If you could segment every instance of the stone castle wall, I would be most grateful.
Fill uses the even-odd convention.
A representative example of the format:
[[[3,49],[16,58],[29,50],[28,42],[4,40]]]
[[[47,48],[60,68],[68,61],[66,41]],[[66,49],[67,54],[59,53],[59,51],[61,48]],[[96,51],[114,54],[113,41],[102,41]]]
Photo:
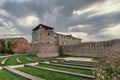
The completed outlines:
[[[120,39],[116,39],[116,40],[107,41],[97,42],[86,42],[82,43],[79,45],[73,45],[69,46],[65,45],[67,46],[62,46],[60,47],[63,54],[71,55],[78,56],[106,56],[110,54],[119,53],[120,53],[120,48],[119,50],[120,46]]]
[[[64,35],[56,33],[52,30],[54,29],[52,28],[41,24],[39,25],[35,28],[33,29],[32,36],[32,43],[31,52],[35,54],[40,57],[45,57],[58,56],[59,54],[59,46],[66,45],[74,45],[79,44],[81,43],[81,39],[72,37],[71,35]]]
[[[32,53],[33,53],[40,57],[45,57],[58,56],[59,52],[58,54],[58,46],[56,45],[56,41],[55,36],[57,35],[55,35],[53,30],[46,27],[42,27],[40,26],[42,25],[38,26],[38,28],[32,32],[32,45],[31,49]]]
[[[57,37],[57,42],[55,42],[59,45],[57,46],[68,45],[74,45],[81,44],[81,39],[73,37],[72,35],[65,35],[56,33]]]
[[[32,45],[31,49],[32,53],[33,53],[40,57],[49,57],[58,56],[61,51],[64,54],[78,56],[104,56],[108,55],[112,53],[119,53],[120,51],[120,39],[112,40],[108,41],[94,42],[85,42],[81,43],[81,39],[73,37],[72,35],[67,35],[59,34],[54,32],[53,28],[40,24],[41,25],[39,25],[35,28],[33,29],[32,36]]]

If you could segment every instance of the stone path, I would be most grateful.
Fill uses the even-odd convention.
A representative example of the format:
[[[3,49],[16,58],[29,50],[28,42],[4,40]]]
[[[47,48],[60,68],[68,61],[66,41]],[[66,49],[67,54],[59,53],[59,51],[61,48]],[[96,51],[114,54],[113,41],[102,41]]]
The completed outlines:
[[[13,55],[12,55],[0,56],[0,58],[11,57],[9,56],[21,55],[29,55],[27,54],[15,54]]]
[[[2,68],[3,67],[0,67],[0,71]]]
[[[60,62],[64,62],[71,63],[82,64],[91,65],[95,65],[99,62],[95,61],[76,61],[70,60],[68,61],[57,61]]]
[[[9,66],[7,67],[13,68],[17,68],[24,67],[24,64],[19,65]]]
[[[17,65],[9,66],[7,67],[13,68],[17,68],[24,67],[24,64],[20,64],[22,65]],[[39,63],[40,62],[37,62],[33,63],[29,63],[26,65],[38,65]]]
[[[38,64],[44,64],[49,65],[62,67],[71,68],[78,69],[89,70],[93,70],[93,68],[83,67],[76,66],[66,65],[59,64],[55,63],[56,64],[52,63],[47,63],[41,62]]]
[[[92,58],[87,58],[75,57],[67,57],[65,58],[55,58],[58,59],[68,60],[81,61],[92,61]]]
[[[28,63],[28,65],[38,65],[39,63],[40,62],[36,62],[32,63]]]
[[[19,71],[9,67],[3,67],[3,69],[7,70],[15,74],[25,78],[31,80],[44,80],[46,79],[39,78],[35,76],[29,75],[31,74],[27,74],[23,72]]]
[[[17,68],[24,67],[24,64],[20,64],[22,65],[15,65],[9,66],[7,67],[13,68]],[[38,65],[39,63],[40,62],[36,62],[32,63],[28,63],[28,65]],[[0,67],[0,71],[2,68],[3,67]]]
[[[21,60],[18,58],[16,58],[17,63],[22,64]]]
[[[33,62],[34,62],[36,61],[31,59],[27,57],[26,58],[27,60]]]
[[[95,77],[91,75],[80,74],[76,73],[70,72],[59,70],[47,68],[35,66],[27,65],[24,66],[35,68],[49,71],[58,73],[65,74],[73,76],[81,77],[86,78],[95,79]]]
[[[96,65],[92,65],[82,64],[78,64],[65,62],[50,62],[53,63],[61,64],[68,65],[76,66],[89,67],[96,67]]]
[[[78,62],[89,63],[97,63],[99,61],[77,61],[73,60],[69,60],[67,61],[74,62]]]
[[[1,65],[5,65],[7,60],[9,59],[7,58],[6,58],[2,60]]]

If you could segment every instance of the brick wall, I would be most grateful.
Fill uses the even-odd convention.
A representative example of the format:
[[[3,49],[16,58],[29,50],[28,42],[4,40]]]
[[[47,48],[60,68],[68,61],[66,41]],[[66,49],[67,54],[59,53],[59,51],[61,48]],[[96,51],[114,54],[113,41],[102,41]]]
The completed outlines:
[[[16,45],[14,49],[13,48],[14,52],[15,53],[29,53],[30,52],[30,48],[31,46],[29,42],[24,38],[23,37],[19,37],[17,38],[7,38],[6,40],[12,41],[16,43]]]

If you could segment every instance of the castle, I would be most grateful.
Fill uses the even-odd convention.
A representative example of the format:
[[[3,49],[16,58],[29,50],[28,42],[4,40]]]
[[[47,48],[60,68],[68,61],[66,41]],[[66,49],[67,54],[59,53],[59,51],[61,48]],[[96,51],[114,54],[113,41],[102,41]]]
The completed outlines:
[[[32,34],[32,44],[31,49],[32,53],[36,54],[39,57],[51,57],[58,56],[60,52],[61,53],[69,55],[80,56],[105,56],[111,53],[119,53],[120,51],[120,39],[111,40],[109,41],[93,42],[85,42],[81,43],[81,39],[80,38],[76,38],[71,35],[67,35],[59,34],[55,32],[54,33],[54,28],[41,24],[38,25],[38,26],[33,29]]]

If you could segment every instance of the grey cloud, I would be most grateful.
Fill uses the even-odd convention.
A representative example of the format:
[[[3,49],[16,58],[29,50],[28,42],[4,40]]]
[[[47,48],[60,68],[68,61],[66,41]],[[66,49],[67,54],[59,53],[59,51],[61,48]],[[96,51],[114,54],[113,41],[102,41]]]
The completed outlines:
[[[70,22],[71,26],[73,26],[81,24],[83,25],[86,24],[90,25],[89,29],[86,29],[82,28],[82,30],[77,29],[77,31],[81,31],[86,32],[89,34],[93,34],[97,33],[103,29],[109,27],[108,25],[112,24],[116,24],[120,23],[120,17],[119,19],[120,15],[120,12],[112,12],[112,13],[100,15],[101,16],[96,16],[89,18],[87,16],[91,14],[92,13],[88,14],[87,15],[86,17],[86,14],[84,14],[80,16],[78,16],[80,17],[74,20],[71,20]]]
[[[114,12],[106,14],[100,15],[101,16],[96,16],[88,18],[88,16],[93,14],[96,12],[90,11],[85,13],[81,15],[73,15],[73,11],[81,9],[82,10],[87,8],[94,4],[100,3],[100,4],[104,3],[105,0],[30,0],[24,1],[24,0],[21,2],[17,2],[17,0],[6,0],[2,6],[0,6],[0,9],[6,10],[10,15],[9,17],[7,16],[0,16],[1,18],[6,20],[8,20],[4,22],[10,21],[14,26],[18,30],[25,35],[28,39],[28,35],[31,35],[32,29],[38,25],[37,23],[35,26],[26,27],[22,26],[21,26],[18,24],[16,20],[19,18],[23,18],[30,15],[34,15],[38,17],[40,19],[40,23],[42,23],[55,28],[56,31],[61,32],[66,32],[70,26],[83,25],[90,25],[90,27],[89,29],[83,28],[79,30],[80,29],[74,30],[72,31],[75,32],[81,32],[81,31],[91,35],[93,35],[97,33],[101,30],[107,27],[108,27],[109,24],[116,24],[120,23],[120,18],[119,20],[120,15],[119,12]],[[108,36],[96,36],[96,38],[101,38],[105,39],[105,37],[107,38],[111,38]],[[1,23],[0,22],[0,26],[2,26],[5,24]],[[46,14],[50,15],[45,19],[45,17],[48,15]],[[56,13],[54,12],[55,10],[57,11]]]
[[[69,0],[57,0],[57,2],[56,2],[58,7],[62,7],[63,8],[59,11],[61,12],[63,16],[71,16],[73,11],[75,10],[82,9],[86,8],[92,5],[93,4],[100,2],[104,2],[100,0],[73,0],[75,1],[71,0],[67,1]]]

